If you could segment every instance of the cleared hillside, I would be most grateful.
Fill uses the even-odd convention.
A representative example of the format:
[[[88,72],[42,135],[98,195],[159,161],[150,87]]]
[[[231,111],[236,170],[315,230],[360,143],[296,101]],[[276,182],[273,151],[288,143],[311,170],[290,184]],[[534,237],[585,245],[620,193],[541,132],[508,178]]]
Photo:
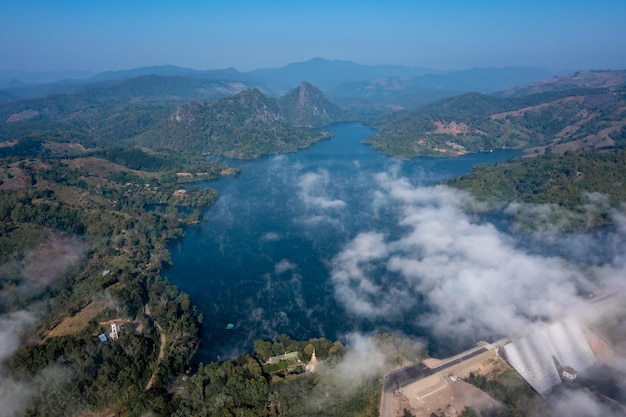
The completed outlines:
[[[381,152],[406,159],[418,156],[449,156],[501,148],[521,149],[530,154],[542,154],[546,152],[564,152],[568,150],[599,149],[623,146],[625,142],[626,108],[626,89],[621,88],[580,88],[514,97],[501,97],[472,93],[441,100],[413,110],[401,111],[372,120],[371,125],[379,131],[365,142]]]

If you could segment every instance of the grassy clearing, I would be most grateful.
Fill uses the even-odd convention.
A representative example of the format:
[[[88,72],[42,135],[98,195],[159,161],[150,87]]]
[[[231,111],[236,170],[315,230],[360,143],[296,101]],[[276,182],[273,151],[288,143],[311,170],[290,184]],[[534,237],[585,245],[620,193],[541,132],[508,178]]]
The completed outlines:
[[[46,335],[44,342],[49,338],[70,335],[78,333],[85,329],[90,321],[94,319],[108,307],[108,301],[96,301],[87,305],[76,314],[74,316],[65,318]]]

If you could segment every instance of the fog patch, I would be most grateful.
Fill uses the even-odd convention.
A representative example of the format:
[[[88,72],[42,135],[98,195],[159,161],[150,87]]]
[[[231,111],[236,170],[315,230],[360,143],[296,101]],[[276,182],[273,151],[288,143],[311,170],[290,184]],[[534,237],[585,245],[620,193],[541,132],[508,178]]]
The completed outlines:
[[[595,416],[612,417],[619,417],[625,415],[623,410],[619,405],[611,404],[607,401],[601,401],[590,392],[582,390],[563,389],[556,393],[548,399],[548,405],[554,416],[583,417]]]
[[[32,249],[26,251],[20,259],[9,261],[0,267],[0,279],[5,280],[26,280],[32,283],[38,283],[47,286],[52,284],[65,274],[69,268],[78,264],[85,259],[86,245],[74,238],[63,235],[59,233],[51,233],[45,240]]]
[[[281,261],[276,264],[275,265],[275,274],[278,275],[282,274],[290,270],[293,270],[297,268],[297,265],[291,262],[286,259],[282,259]]]
[[[43,369],[32,377],[13,377],[8,374],[7,362],[21,346],[25,334],[36,325],[38,307],[35,300],[50,286],[81,264],[85,260],[87,246],[78,240],[59,233],[50,233],[43,242],[24,253],[22,257],[11,260],[0,267],[0,280],[4,284],[0,293],[0,300],[3,304],[0,311],[0,337],[0,409],[4,415],[21,415],[24,409],[34,396],[40,395],[70,377],[69,373],[62,369],[54,366]]]
[[[304,204],[308,207],[323,209],[340,209],[346,207],[346,202],[340,199],[334,199],[326,195],[330,180],[331,181],[329,172],[326,170],[321,170],[318,172],[310,172],[301,176],[298,181],[299,195]]]
[[[621,289],[624,289],[623,271],[626,271],[626,215],[619,213],[613,213],[612,218],[617,228],[618,232],[611,236],[607,241],[607,250],[612,256],[612,263],[616,269],[620,271],[623,279],[619,280],[622,285]],[[626,206],[624,211],[626,212]]]
[[[617,208],[612,207],[610,197],[601,193],[591,192],[581,194],[582,203],[578,209],[570,210],[556,204],[536,204],[516,202],[508,203],[503,212],[511,217],[515,226],[522,230],[528,230],[538,233],[560,233],[575,230],[581,227],[588,228],[598,225],[602,218],[608,216],[614,218],[624,211],[626,207]]]
[[[505,213],[513,218],[516,226],[523,230],[531,230],[541,233],[558,233],[570,229],[576,220],[576,216],[571,212],[555,204],[531,204],[516,202],[511,202],[504,210]]]
[[[53,233],[43,242],[34,249],[26,254],[23,261],[23,274],[28,278],[49,285],[58,279],[67,269],[70,265],[75,265],[84,259],[86,246],[73,238],[58,234]]]
[[[306,408],[314,412],[321,413],[328,408],[348,402],[354,396],[372,395],[372,390],[375,386],[374,380],[378,379],[401,363],[423,359],[424,347],[422,341],[402,335],[381,334],[373,335],[367,335],[359,333],[353,333],[346,336],[349,342],[343,355],[338,357],[333,357],[320,361],[316,368],[315,375],[315,385],[307,398]],[[381,395],[377,390],[374,395]],[[367,391],[362,390],[368,386]]]
[[[32,394],[31,385],[16,380],[8,375],[5,366],[6,361],[12,356],[19,347],[24,333],[34,325],[36,321],[35,317],[32,313],[25,311],[20,311],[12,313],[6,314],[0,317],[0,410],[7,415],[17,415],[23,408]]]
[[[267,232],[261,236],[260,241],[264,243],[265,242],[273,242],[278,241],[282,238],[281,237],[278,233],[272,232]]]
[[[370,378],[380,375],[389,365],[389,359],[382,346],[377,345],[374,340],[370,337],[359,334],[351,334],[349,337],[350,345],[345,354],[335,366],[328,369],[324,369],[323,362],[318,371],[326,378],[333,381],[333,385],[341,386],[344,394],[352,393],[362,382]]]
[[[584,209],[588,212],[596,213],[601,212],[609,212],[611,209],[610,198],[606,195],[601,193],[595,192],[589,193],[583,193]]]
[[[2,376],[2,380],[0,383],[0,410],[2,410],[4,416],[15,416],[22,415],[26,404],[32,396],[33,392],[30,385],[25,384],[12,378]]]
[[[10,313],[0,317],[0,365],[12,355],[19,347],[21,338],[25,332],[27,330],[34,325],[36,321],[35,317],[32,313],[25,311],[17,311],[19,312]]]
[[[377,177],[378,189],[374,192],[381,206],[385,200],[399,203],[401,207],[397,224],[401,231],[398,236],[389,236],[373,230],[357,234],[331,261],[331,277],[336,298],[350,315],[372,319],[410,313],[418,303],[425,303],[429,311],[414,317],[415,322],[430,329],[435,337],[468,340],[511,334],[520,331],[533,322],[562,315],[586,299],[585,291],[595,287],[598,282],[590,282],[590,274],[597,281],[606,282],[608,277],[616,277],[623,272],[612,266],[584,270],[563,257],[532,253],[521,247],[515,239],[472,214],[486,209],[485,204],[475,201],[469,194],[446,187],[414,187],[407,179],[381,173]],[[544,209],[549,216],[550,208],[536,207],[537,213]]]

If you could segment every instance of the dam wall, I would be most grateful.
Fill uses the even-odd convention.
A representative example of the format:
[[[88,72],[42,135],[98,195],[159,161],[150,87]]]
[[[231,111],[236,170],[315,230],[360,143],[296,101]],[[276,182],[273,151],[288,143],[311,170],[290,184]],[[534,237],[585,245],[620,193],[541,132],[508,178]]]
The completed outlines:
[[[540,395],[544,395],[553,387],[561,382],[561,367],[569,366],[580,372],[592,365],[595,360],[594,354],[581,326],[575,319],[566,319],[547,324],[543,323],[538,325],[528,334],[505,345],[503,349],[505,358],[509,363]]]

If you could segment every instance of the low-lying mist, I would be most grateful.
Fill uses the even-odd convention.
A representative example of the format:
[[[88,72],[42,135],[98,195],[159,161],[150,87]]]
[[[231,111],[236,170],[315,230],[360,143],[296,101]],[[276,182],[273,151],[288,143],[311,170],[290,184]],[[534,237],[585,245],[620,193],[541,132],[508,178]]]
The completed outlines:
[[[508,335],[521,331],[532,322],[559,317],[576,308],[594,294],[620,289],[623,285],[618,278],[624,273],[624,230],[621,218],[615,217],[618,227],[610,232],[561,236],[550,233],[528,235],[518,232],[517,236],[501,231],[479,214],[484,208],[467,193],[441,186],[433,187],[413,186],[408,179],[382,172],[376,176],[378,198],[382,201],[396,201],[402,209],[396,223],[404,229],[400,235],[391,237],[374,229],[360,231],[333,259],[331,274],[335,296],[349,314],[371,318],[400,315],[412,310],[416,303],[426,303],[430,311],[425,314],[405,318],[429,327],[435,337],[447,340],[486,338]],[[583,263],[575,256],[583,251],[587,259],[607,260],[599,264]],[[536,247],[543,247],[545,252],[537,252]]]
[[[448,159],[420,158],[403,162],[378,154],[358,142],[372,132],[360,125],[342,125],[334,130],[336,137],[295,154],[270,157],[246,165],[238,178],[212,183],[220,190],[221,200],[207,213],[209,220],[198,231],[172,247],[174,267],[166,273],[174,283],[189,292],[205,317],[205,336],[200,353],[203,361],[216,357],[227,358],[248,350],[255,339],[268,339],[284,332],[297,339],[322,336],[343,341],[346,334],[390,332],[423,339],[436,357],[450,355],[481,340],[489,341],[522,333],[534,323],[577,313],[589,300],[621,289],[625,270],[626,224],[617,212],[614,227],[564,234],[549,226],[532,233],[508,223],[508,215],[517,210],[527,210],[538,218],[548,219],[554,207],[510,204],[506,209],[493,213],[469,194],[434,183],[469,172],[476,163],[496,163],[511,155],[503,151]],[[588,195],[589,210],[604,201],[602,195]],[[235,330],[229,333],[222,329],[227,322],[235,323]]]
[[[85,260],[86,245],[73,238],[61,234],[51,233],[40,244],[0,266],[0,281],[3,285],[0,290],[0,369],[0,410],[5,416],[20,415],[32,395],[43,388],[66,379],[68,375],[65,371],[51,367],[45,369],[33,376],[16,375],[8,371],[7,362],[22,344],[29,333],[38,324],[41,314],[45,309],[44,293],[65,274]]]

